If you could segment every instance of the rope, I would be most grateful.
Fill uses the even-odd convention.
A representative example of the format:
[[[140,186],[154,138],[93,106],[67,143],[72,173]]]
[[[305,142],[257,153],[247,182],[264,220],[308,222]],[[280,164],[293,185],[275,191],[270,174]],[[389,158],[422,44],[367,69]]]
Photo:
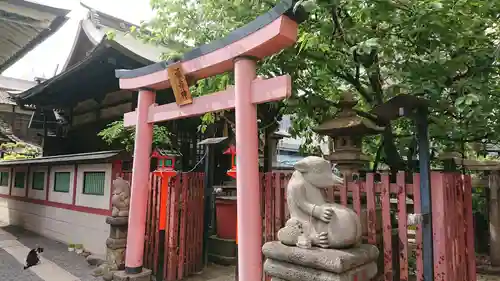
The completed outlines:
[[[199,160],[191,170],[187,171],[187,173],[193,172],[193,171],[197,169],[197,168],[203,161],[206,157],[208,153],[208,150],[207,150],[200,160]]]

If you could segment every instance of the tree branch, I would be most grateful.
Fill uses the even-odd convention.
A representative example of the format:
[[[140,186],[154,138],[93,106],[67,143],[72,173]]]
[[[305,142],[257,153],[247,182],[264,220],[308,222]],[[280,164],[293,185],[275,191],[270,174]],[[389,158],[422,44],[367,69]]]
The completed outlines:
[[[331,71],[333,75],[344,80],[353,86],[368,103],[374,102],[372,98],[364,87],[361,83],[359,79],[357,79],[347,71],[342,71],[335,70],[326,60],[326,65],[329,71]],[[321,57],[316,55],[311,52],[309,52],[303,51],[308,55],[306,56],[314,60],[318,63],[325,64],[326,57]]]
[[[350,46],[351,44],[348,43],[346,38],[345,36],[345,32],[341,23],[339,19],[339,15],[337,14],[337,10],[339,9],[338,5],[333,5],[331,6],[330,13],[332,20],[333,24],[332,37],[332,41],[335,36],[338,32],[340,39],[341,37],[344,42],[344,43]]]
[[[336,76],[344,80],[352,85],[368,103],[374,102],[372,98],[360,82],[359,79],[357,79],[349,73],[344,71],[345,72],[340,72],[329,68],[335,76]]]
[[[383,140],[382,140],[376,152],[374,163],[372,171],[374,174],[377,171],[378,165],[381,159],[381,155],[382,149],[384,145],[383,144]]]
[[[383,102],[382,77],[381,79],[381,76],[378,55],[379,54],[374,54],[373,57],[373,64],[369,67],[374,69],[367,71],[368,78],[371,86],[375,95],[375,100],[378,104],[382,104]]]
[[[356,69],[355,74],[356,72],[355,76],[355,80],[358,81],[359,84],[360,79],[359,81],[360,77],[360,65],[358,62],[356,65]]]

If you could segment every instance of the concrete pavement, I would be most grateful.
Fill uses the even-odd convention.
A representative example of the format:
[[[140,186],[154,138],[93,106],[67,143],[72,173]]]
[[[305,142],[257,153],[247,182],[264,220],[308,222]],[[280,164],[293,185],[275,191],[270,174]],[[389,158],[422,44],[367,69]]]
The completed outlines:
[[[0,280],[5,281],[94,281],[101,280],[90,275],[93,269],[88,265],[84,257],[72,252],[67,252],[67,245],[40,236],[20,228],[12,226],[0,227]],[[34,266],[26,270],[23,269],[27,253],[38,244],[45,249],[41,259],[41,264]]]

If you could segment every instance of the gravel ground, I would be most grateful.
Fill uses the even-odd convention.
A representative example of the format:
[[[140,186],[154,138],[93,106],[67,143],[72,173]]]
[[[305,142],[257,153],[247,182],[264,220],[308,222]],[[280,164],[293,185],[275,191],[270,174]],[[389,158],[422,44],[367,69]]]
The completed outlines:
[[[28,248],[33,248],[37,245],[44,248],[43,257],[50,260],[59,266],[80,279],[82,281],[100,281],[103,279],[94,277],[91,274],[94,267],[89,266],[84,257],[67,251],[67,245],[38,235],[30,231],[14,226],[6,226],[1,229],[7,232],[18,238],[17,239]],[[42,280],[40,279],[24,279],[14,279],[17,280],[28,281],[33,280]],[[0,280],[5,281],[6,279],[1,278],[3,270],[0,273]],[[11,258],[15,263],[19,264],[12,256]]]

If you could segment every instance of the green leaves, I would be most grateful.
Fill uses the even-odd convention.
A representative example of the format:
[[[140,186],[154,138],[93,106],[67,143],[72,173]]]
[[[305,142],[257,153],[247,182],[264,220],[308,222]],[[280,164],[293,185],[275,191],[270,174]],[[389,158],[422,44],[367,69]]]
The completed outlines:
[[[135,127],[124,127],[123,119],[118,121],[115,121],[109,124],[102,130],[97,134],[109,145],[116,144],[122,148],[128,151],[133,151],[134,144],[135,138]],[[171,144],[171,135],[167,128],[163,126],[155,125],[153,127],[153,147],[157,147],[168,148]]]
[[[280,103],[276,109],[279,114],[293,114],[292,135],[306,138],[305,145],[313,144],[314,134],[311,129],[328,118],[334,117],[337,111],[333,105],[337,102],[342,91],[352,91],[359,101],[357,109],[369,111],[378,104],[400,94],[418,95],[431,101],[431,117],[430,134],[436,137],[432,140],[433,148],[442,149],[452,146],[460,147],[455,140],[475,138],[488,134],[492,140],[500,139],[500,110],[495,107],[500,101],[500,89],[498,67],[500,29],[497,17],[500,12],[500,2],[485,0],[464,1],[446,0],[378,0],[374,1],[324,0],[304,0],[298,2],[310,12],[309,20],[300,25],[296,47],[287,49],[261,61],[258,69],[259,75],[270,77],[289,73],[292,77],[294,99]],[[251,21],[274,6],[279,0],[152,0],[151,4],[156,12],[156,17],[134,32],[146,40],[167,44],[172,50],[165,58],[180,54],[194,47],[223,37],[233,30]],[[199,96],[221,90],[234,83],[232,72],[199,81],[190,88],[194,96]],[[393,123],[393,132],[398,135],[413,136],[413,128],[406,120]],[[202,117],[201,131],[217,121],[218,114],[209,114]],[[409,142],[406,136],[394,141],[397,151],[404,152]],[[378,148],[379,138],[368,138],[368,152],[373,155]],[[268,108],[258,107],[261,113]]]

